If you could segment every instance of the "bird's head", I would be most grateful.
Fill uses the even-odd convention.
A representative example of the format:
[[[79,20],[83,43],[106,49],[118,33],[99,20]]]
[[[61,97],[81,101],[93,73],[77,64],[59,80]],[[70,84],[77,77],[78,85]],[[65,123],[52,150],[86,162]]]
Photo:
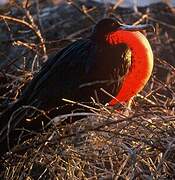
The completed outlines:
[[[149,24],[137,25],[128,25],[124,24],[118,19],[108,18],[106,18],[101,20],[95,25],[93,33],[93,37],[95,37],[98,41],[101,40],[105,40],[106,38],[110,33],[123,30],[128,31],[139,31],[149,29],[154,29],[154,27],[153,26]]]

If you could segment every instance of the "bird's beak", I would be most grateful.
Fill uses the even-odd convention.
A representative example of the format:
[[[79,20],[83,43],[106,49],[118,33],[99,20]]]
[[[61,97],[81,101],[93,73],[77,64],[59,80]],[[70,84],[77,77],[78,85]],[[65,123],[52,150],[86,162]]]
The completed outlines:
[[[149,29],[153,31],[154,33],[155,31],[155,30],[154,26],[150,24],[136,25],[126,25],[122,24],[118,29],[120,30],[133,31],[150,30]]]

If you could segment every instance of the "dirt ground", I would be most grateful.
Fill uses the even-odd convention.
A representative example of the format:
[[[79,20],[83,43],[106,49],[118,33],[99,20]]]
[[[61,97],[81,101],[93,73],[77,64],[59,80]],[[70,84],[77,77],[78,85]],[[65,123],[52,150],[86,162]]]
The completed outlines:
[[[167,5],[162,3],[156,4],[143,8],[139,8],[139,13],[135,13],[132,9],[125,9],[114,6],[110,4],[101,4],[89,0],[75,1],[45,0],[25,1],[12,1],[4,7],[0,7],[0,110],[1,112],[11,103],[15,101],[21,94],[26,85],[38,71],[43,63],[57,52],[70,43],[80,38],[88,36],[92,30],[94,24],[104,17],[117,17],[127,24],[152,23],[155,27],[157,32],[144,32],[153,48],[155,62],[152,76],[146,87],[134,101],[131,110],[126,116],[121,113],[114,114],[113,111],[99,105],[100,111],[71,125],[59,126],[59,123],[48,130],[38,134],[34,139],[30,139],[24,145],[17,148],[12,155],[7,155],[2,162],[5,167],[0,176],[5,179],[175,179],[175,162],[174,158],[175,146],[175,116],[174,112],[175,106],[175,10]],[[72,117],[67,116],[63,116],[55,119],[62,120]]]

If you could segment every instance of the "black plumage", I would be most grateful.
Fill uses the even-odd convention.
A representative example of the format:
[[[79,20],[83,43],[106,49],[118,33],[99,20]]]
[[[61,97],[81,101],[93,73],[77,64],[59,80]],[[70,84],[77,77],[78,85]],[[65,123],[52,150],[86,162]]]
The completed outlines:
[[[22,108],[22,106],[33,106],[44,111],[48,111],[53,108],[60,107],[65,105],[63,98],[79,102],[84,102],[88,103],[92,102],[91,97],[93,97],[96,101],[98,96],[98,102],[104,104],[112,100],[99,89],[102,88],[114,96],[117,94],[121,86],[123,77],[129,69],[130,61],[128,54],[130,51],[126,44],[111,45],[106,40],[106,36],[122,25],[119,22],[111,19],[104,19],[96,25],[92,34],[89,38],[79,40],[71,44],[55,55],[55,57],[48,60],[26,88],[17,102],[6,110],[0,117],[0,143],[7,144],[7,135],[10,135],[10,146],[16,144],[15,139],[20,134],[14,130],[18,127],[23,127],[27,129],[39,129],[41,126],[41,122],[40,118],[36,119],[33,118],[38,115],[30,108]],[[66,106],[57,110],[52,111],[47,115],[52,118],[56,115],[69,112],[74,109]],[[26,121],[26,119],[33,119],[31,122]],[[48,118],[41,118],[47,121],[48,123]]]

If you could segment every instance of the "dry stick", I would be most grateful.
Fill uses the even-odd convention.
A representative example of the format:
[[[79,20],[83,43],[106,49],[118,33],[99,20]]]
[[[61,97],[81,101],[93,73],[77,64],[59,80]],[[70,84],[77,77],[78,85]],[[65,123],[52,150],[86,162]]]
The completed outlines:
[[[174,71],[173,72],[175,76],[175,67],[164,60],[157,57],[155,58],[156,60],[157,61],[165,67],[170,71]]]
[[[19,111],[23,110],[24,111],[25,109],[29,109],[29,108],[33,110],[36,110],[36,112],[40,112],[43,115],[48,119],[51,120],[50,117],[49,118],[44,110],[41,110],[33,106],[23,106],[17,109],[17,110],[13,112],[11,116],[9,121],[8,122],[6,126],[4,126],[0,132],[0,136],[2,136],[1,139],[1,141],[5,139],[7,135],[8,149],[9,147],[9,137],[10,133],[16,126],[17,125],[19,124],[21,120],[25,115],[21,116],[23,117],[18,118],[18,120],[14,122],[12,122],[14,119],[16,114],[19,115],[17,114],[18,112],[22,113]],[[8,131],[7,132],[7,133],[4,132]],[[13,127],[10,126],[12,125]]]
[[[36,49],[34,47],[32,42],[32,44],[30,43],[23,42],[19,40],[16,41],[15,40],[13,44],[19,46],[21,45],[31,50],[36,53],[38,53]]]
[[[116,10],[119,5],[120,5],[125,1],[123,0],[117,0],[113,7],[112,6],[112,10]]]
[[[162,81],[155,77],[154,76],[154,80],[158,83],[162,85],[163,87],[167,89],[175,96],[175,92],[167,86],[171,83],[169,83],[167,84],[162,82]]]
[[[121,133],[117,131],[118,132],[114,132],[109,130],[103,130],[102,128],[102,130],[97,127],[98,128],[95,128],[92,130],[87,131],[89,132],[93,131],[92,132],[96,131],[98,132],[109,133],[113,134],[118,137],[122,137],[126,139],[127,140],[132,141],[130,140],[138,141],[150,146],[150,147],[155,148],[158,150],[163,151],[164,151],[164,148],[157,145],[157,144],[150,142],[151,138],[147,139],[149,138],[146,139],[142,137],[138,137],[137,135],[137,137],[133,135],[125,134]],[[113,123],[115,123],[114,121]]]
[[[32,16],[30,13],[31,12],[27,9],[24,9],[27,17],[28,17],[28,19],[33,27],[34,27],[35,30],[38,34],[40,38],[40,42],[43,44],[41,44],[43,52],[45,57],[47,58],[46,53],[46,47],[44,42],[44,38],[43,38],[40,30],[37,25],[36,25]],[[40,24],[39,25],[40,27]]]
[[[4,18],[4,21],[8,30],[10,35],[10,39],[13,40],[14,39],[12,33],[11,29],[6,20]]]
[[[96,24],[96,22],[93,17],[89,15],[87,10],[84,9],[86,8],[81,9],[76,3],[71,0],[67,0],[67,3],[75,8],[81,13],[87,17],[93,24]]]
[[[81,106],[91,110],[94,110],[98,112],[101,110],[96,108],[95,108],[81,103],[67,99],[63,98],[62,100],[69,103]]]
[[[140,19],[138,19],[135,23],[134,21],[133,25],[137,25],[144,21],[146,19],[148,19],[148,15],[147,14],[143,14]]]
[[[77,36],[81,34],[82,34],[90,29],[89,27],[85,28],[84,28],[73,33],[67,36],[65,40],[71,40]],[[64,39],[63,38],[63,40],[64,40]],[[61,41],[61,40],[60,39],[60,41]]]
[[[156,19],[149,16],[148,15],[148,19],[157,23],[163,25],[172,29],[175,30],[175,26],[173,25],[168,24],[162,21]]]
[[[29,4],[29,0],[26,0],[26,2],[24,2],[23,8],[26,9],[28,8]]]
[[[128,108],[125,104],[120,102],[116,97],[112,95],[102,88],[100,88],[101,91],[110,97],[115,99],[118,103],[131,112],[132,112],[132,110]],[[108,103],[107,102],[107,104],[108,104]]]
[[[124,161],[119,168],[119,169],[116,176],[115,175],[115,180],[121,179],[120,178],[121,174],[128,162],[130,158],[128,155],[127,157]]]
[[[173,147],[175,142],[175,139],[173,139],[168,145],[168,146],[165,152],[160,160],[160,161],[156,169],[157,172],[161,172],[164,160],[165,160],[167,155],[168,155],[168,151],[169,152],[171,148],[174,149]]]
[[[156,105],[156,103],[149,99],[145,96],[140,95],[142,94],[137,94],[136,97],[138,97],[152,105]]]
[[[92,111],[93,113],[95,110],[95,113],[99,112],[102,110],[93,107],[91,106],[86,105],[78,102],[63,98],[62,100],[69,103],[81,106],[82,107],[84,107]],[[121,113],[116,111],[116,114],[118,114],[126,118],[128,117],[126,116]],[[105,107],[104,109],[108,112],[108,111]],[[107,93],[104,89],[103,93],[105,91]],[[111,94],[110,98],[112,96]],[[110,115],[112,115],[111,113]],[[108,118],[110,118],[109,116]]]
[[[40,16],[40,9],[39,0],[35,0],[36,4],[37,16],[38,21],[39,23],[39,27],[43,33],[43,31],[44,30]]]
[[[38,66],[37,61],[38,55],[36,54],[33,59],[32,65],[31,68],[31,74],[34,74],[35,70],[34,69],[36,63],[37,69],[39,69],[39,64]]]
[[[91,117],[96,116],[102,117],[105,118],[103,117],[108,118],[106,116],[99,114],[92,113],[88,113],[82,112],[83,113],[79,112],[81,113],[75,113],[65,114],[58,116],[54,117],[51,121],[47,123],[45,127],[49,126],[51,124],[56,125],[61,123],[65,121],[65,119],[70,118],[68,117],[72,117],[83,116],[81,117],[86,116],[93,116]]]
[[[38,29],[36,25],[33,26],[33,23],[32,25],[25,21],[17,18],[4,15],[1,15],[0,13],[0,20],[7,20],[13,22],[17,22],[15,23],[21,24],[31,29],[38,38],[40,40],[44,55],[46,54],[46,49],[43,37],[42,37],[39,29]]]
[[[4,15],[1,15],[0,13],[0,19],[5,20],[3,19],[7,20],[18,23],[19,24],[21,24],[28,27],[35,33],[38,38],[40,38],[40,37],[32,25],[25,21],[17,18]]]
[[[162,85],[153,90],[144,97],[147,98],[150,96],[154,93],[160,90],[161,89],[165,88],[169,90],[174,96],[175,94],[168,86],[168,85],[162,82],[156,78],[154,76],[154,80],[158,83]]]
[[[28,52],[29,51],[25,52],[15,58],[10,61],[10,59],[6,59],[11,62],[8,62],[10,63],[0,66],[0,70],[3,69],[4,70],[8,70],[9,67],[13,65],[16,66],[13,64],[21,58],[25,56],[25,54],[26,56]]]

